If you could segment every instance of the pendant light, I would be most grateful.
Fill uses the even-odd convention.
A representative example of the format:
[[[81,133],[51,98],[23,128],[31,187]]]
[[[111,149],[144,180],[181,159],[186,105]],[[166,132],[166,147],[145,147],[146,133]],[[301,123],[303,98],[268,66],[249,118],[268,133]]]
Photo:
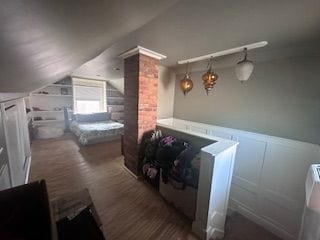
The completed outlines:
[[[212,70],[213,58],[211,57],[208,64],[208,70],[202,77],[204,87],[206,91],[207,96],[209,92],[210,91],[211,91],[216,83],[217,78],[218,80],[218,75],[213,71]]]
[[[237,63],[236,67],[235,68],[235,73],[239,81],[240,80],[243,84],[243,82],[248,80],[250,77],[253,71],[254,67],[253,62],[247,59],[247,47],[246,49],[245,47],[243,51],[245,55],[243,60]]]
[[[183,79],[180,82],[180,87],[184,95],[185,97],[187,93],[191,91],[193,87],[193,83],[189,75],[189,62],[187,62],[186,68],[186,72]]]

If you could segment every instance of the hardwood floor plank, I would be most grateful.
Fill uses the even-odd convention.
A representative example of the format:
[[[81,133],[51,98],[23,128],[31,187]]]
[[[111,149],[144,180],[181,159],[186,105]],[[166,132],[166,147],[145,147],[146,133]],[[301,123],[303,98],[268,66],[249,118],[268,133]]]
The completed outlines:
[[[191,233],[191,222],[166,203],[159,194],[148,185],[142,181],[134,179],[123,167],[123,158],[121,154],[120,141],[114,141],[86,147],[79,147],[70,133],[61,138],[49,140],[35,140],[32,145],[32,159],[30,181],[45,179],[47,183],[49,198],[53,199],[84,188],[88,189],[103,225],[103,231],[107,240],[194,240],[198,239]],[[264,229],[240,215],[237,215],[228,222],[230,227],[225,237],[226,240],[255,240],[259,239],[268,240],[280,240]]]
[[[123,168],[123,156],[121,155],[120,142],[116,141],[85,147],[80,147],[74,142],[72,137],[68,135],[60,139],[48,140],[37,140],[32,143],[32,160],[30,181],[34,181],[40,179],[46,179],[50,199],[52,199],[83,188],[88,188],[102,222],[105,236],[109,239],[167,239],[196,239],[191,233],[191,222],[182,215],[165,203],[160,195],[143,182],[135,179],[126,171]]]

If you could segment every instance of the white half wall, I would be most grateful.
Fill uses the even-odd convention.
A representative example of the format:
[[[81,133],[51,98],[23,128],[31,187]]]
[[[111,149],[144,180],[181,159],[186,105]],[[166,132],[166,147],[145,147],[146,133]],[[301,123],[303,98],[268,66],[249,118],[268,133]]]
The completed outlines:
[[[176,137],[185,139],[187,141],[196,149],[198,144],[202,145],[200,152],[201,159],[200,163],[199,182],[197,192],[197,198],[195,218],[192,224],[192,230],[199,238],[203,240],[220,239],[224,237],[225,229],[225,222],[227,213],[230,189],[236,151],[238,142],[213,136],[201,132],[193,131],[190,129],[176,128],[173,121],[163,121],[161,120],[157,122],[157,126],[166,134],[171,134]],[[203,141],[208,143],[203,145]],[[179,194],[177,191],[175,194]]]
[[[320,147],[319,145],[244,131],[172,118],[159,120],[158,123],[172,125],[176,129],[180,129],[232,140],[239,142],[236,154],[229,203],[229,209],[237,211],[254,221],[285,240],[293,240],[298,238],[298,236],[305,198],[305,181],[308,170],[310,164],[316,163],[320,163]]]

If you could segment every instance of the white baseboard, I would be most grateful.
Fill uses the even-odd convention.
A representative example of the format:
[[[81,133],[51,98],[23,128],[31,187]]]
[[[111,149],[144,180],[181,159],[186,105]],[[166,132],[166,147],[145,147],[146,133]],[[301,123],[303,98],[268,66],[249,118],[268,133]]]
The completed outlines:
[[[216,240],[223,239],[224,237],[225,232],[223,230],[215,228],[211,228],[213,229],[210,229],[209,234],[208,234],[210,238],[208,239],[212,239]]]
[[[214,240],[223,239],[225,233],[224,230],[219,229],[215,228],[212,228],[204,229],[200,227],[200,223],[194,221],[192,225],[192,230],[195,234],[197,236],[202,240],[206,240],[210,239]]]

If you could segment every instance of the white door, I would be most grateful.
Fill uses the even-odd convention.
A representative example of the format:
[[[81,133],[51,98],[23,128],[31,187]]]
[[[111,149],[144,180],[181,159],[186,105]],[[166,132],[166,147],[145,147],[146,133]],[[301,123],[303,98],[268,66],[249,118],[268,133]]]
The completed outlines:
[[[0,113],[0,190],[3,190],[11,187],[10,176],[9,177],[8,160],[7,151],[5,139],[5,135],[3,126],[1,110]]]
[[[9,162],[9,168],[13,187],[14,186],[20,185],[25,183],[26,175],[28,168],[28,164],[30,153],[30,146],[28,150],[29,141],[28,141],[26,133],[26,124],[24,102],[22,98],[18,100],[10,101],[2,104],[2,111],[4,115],[3,119],[4,123],[6,143],[8,152]]]

